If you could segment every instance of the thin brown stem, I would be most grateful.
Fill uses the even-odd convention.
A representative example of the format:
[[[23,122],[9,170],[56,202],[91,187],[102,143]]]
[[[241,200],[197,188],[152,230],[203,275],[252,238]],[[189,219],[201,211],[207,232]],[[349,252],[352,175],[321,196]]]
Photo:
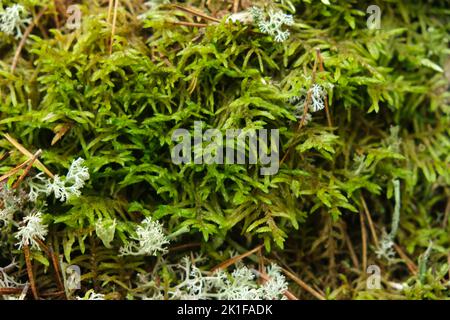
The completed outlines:
[[[55,23],[56,27],[56,29],[60,29],[61,26],[60,23],[58,15],[58,0],[53,0],[55,9],[53,13]]]
[[[394,247],[397,252],[399,255],[405,262],[409,270],[413,275],[417,275],[418,271],[418,268],[416,264],[407,256],[399,245],[395,244],[394,243]]]
[[[344,239],[350,254],[351,259],[354,266],[357,270],[360,267],[358,259],[356,255],[350,238],[346,230],[345,231],[345,227],[343,224],[343,229]]]
[[[32,291],[34,299],[38,301],[39,297],[34,277],[33,273],[33,269],[30,257],[30,251],[29,247],[26,243],[23,247],[28,276]]]
[[[207,27],[208,25],[209,24],[196,23],[192,22],[176,21],[172,21],[168,23],[170,23],[175,25],[179,25],[195,27]]]
[[[49,254],[51,258],[55,273],[56,281],[59,289],[64,295],[65,297],[65,288],[63,282],[61,278],[61,273],[60,264],[57,257],[54,252],[52,248],[49,248]]]
[[[169,251],[170,252],[183,250],[191,248],[193,248],[201,246],[201,243],[197,242],[195,243],[189,243],[175,246],[170,248]]]
[[[28,162],[32,157],[33,159],[33,154],[29,151],[13,138],[8,134],[4,134],[4,137],[18,150],[23,154],[29,158]],[[38,160],[35,161],[37,167],[39,168],[46,173],[49,177],[54,178],[54,175]]]
[[[111,16],[114,2],[114,0],[109,0],[108,14],[107,19],[107,23],[110,23]]]
[[[328,97],[327,95],[324,100],[325,109],[327,118],[328,126],[331,127],[332,127],[332,122],[329,110]],[[319,68],[320,72],[324,72],[323,59],[323,58],[319,50],[318,49],[317,54],[319,61]]]
[[[174,7],[185,12],[198,16],[206,20],[209,20],[215,22],[220,22],[220,20],[216,18],[209,16],[202,12],[194,8],[190,7],[186,7],[181,5],[175,4],[173,4],[172,7]]]
[[[116,27],[117,18],[117,14],[118,10],[119,0],[115,0],[113,18],[111,35],[109,52],[110,56],[112,54],[114,39]]]
[[[376,248],[380,247],[379,246],[379,243],[371,216],[366,203],[362,195],[361,196],[360,198],[364,209],[364,211],[369,224],[369,229],[370,227],[372,237]]]
[[[234,0],[233,3],[233,13],[237,13],[238,12],[240,0]]]
[[[444,219],[443,217],[442,226],[444,228],[446,228],[447,225],[450,212],[450,198],[448,198],[445,210]]]
[[[450,282],[450,253],[449,251],[447,258],[448,268],[448,272],[449,280]]]
[[[11,71],[12,75],[15,72],[21,52],[25,44],[28,37],[42,16],[47,9],[47,7],[44,7],[38,14],[34,20],[27,28],[24,33],[20,42],[15,52],[15,53],[11,67]]]
[[[326,300],[324,296],[323,296],[317,291],[311,287],[299,278],[297,276],[286,269],[284,268],[282,268],[283,272],[290,278],[295,282],[301,287],[308,292],[318,299],[321,300]]]
[[[34,163],[40,155],[42,152],[42,150],[40,148],[33,156],[30,160],[26,168],[17,181],[13,184],[12,188],[16,190],[19,186],[21,182],[22,182],[29,172]]]
[[[21,293],[23,289],[21,288],[0,288],[0,296],[5,295],[17,294]]]
[[[9,157],[11,155],[11,151],[4,153],[0,156],[0,161],[2,161]]]
[[[64,290],[64,286],[63,282],[61,278],[61,271],[60,264],[52,248],[48,246],[40,239],[36,237],[36,238],[33,239],[38,243],[41,248],[47,255],[51,260],[54,268],[55,276],[57,285],[59,290],[65,292]]]
[[[306,118],[308,112],[312,97],[312,93],[309,89],[305,101],[303,110],[303,114],[295,133],[294,132],[294,136],[293,140],[297,137],[299,132],[305,124]],[[318,58],[320,54],[320,49],[315,50],[317,53],[312,72],[311,81],[310,87],[312,87],[314,84],[316,80],[316,75],[318,63]],[[286,152],[280,162],[280,166],[284,163],[291,151],[293,147],[293,145],[291,145]]]
[[[40,239],[36,237],[34,237],[34,239],[38,244],[43,251],[49,256],[50,256],[50,252],[48,246]]]
[[[7,173],[0,177],[0,182],[6,179],[15,174],[21,169],[27,165],[31,160],[32,159],[29,159],[27,160],[21,164],[17,166],[11,170]]]
[[[41,296],[44,297],[65,297],[65,291],[57,291],[55,292],[51,292],[41,293]]]
[[[229,259],[225,261],[211,269],[212,273],[213,272],[220,269],[225,269],[243,259],[259,251],[263,248],[263,245],[260,245],[255,248],[245,253]]]
[[[362,272],[364,273],[367,269],[367,232],[365,224],[364,217],[364,216],[362,212],[359,214],[361,227],[362,248]]]

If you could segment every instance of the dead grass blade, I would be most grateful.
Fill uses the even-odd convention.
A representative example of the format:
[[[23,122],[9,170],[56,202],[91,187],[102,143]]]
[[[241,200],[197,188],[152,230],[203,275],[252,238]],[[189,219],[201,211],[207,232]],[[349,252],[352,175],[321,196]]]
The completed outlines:
[[[211,269],[212,273],[213,272],[220,269],[225,269],[243,259],[259,251],[263,248],[263,245],[259,245],[259,246],[245,253],[229,259],[225,261]]]
[[[4,137],[18,150],[23,154],[29,158],[32,159],[34,155],[30,152],[18,142],[8,134],[4,134]],[[54,178],[54,174],[49,170],[38,160],[35,161],[36,166],[48,175],[49,177]]]
[[[284,268],[282,268],[283,272],[290,278],[295,282],[301,287],[315,297],[320,300],[326,300],[324,296],[323,296],[318,292],[303,281],[296,276],[296,275]]]

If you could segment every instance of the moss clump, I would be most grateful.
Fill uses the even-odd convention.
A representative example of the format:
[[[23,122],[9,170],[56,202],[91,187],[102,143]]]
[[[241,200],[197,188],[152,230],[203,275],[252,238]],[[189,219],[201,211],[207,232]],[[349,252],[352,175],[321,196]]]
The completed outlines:
[[[291,294],[303,298],[313,297],[295,284],[296,276],[317,289],[317,295],[332,299],[351,298],[448,298],[447,253],[449,249],[450,144],[449,91],[449,12],[445,1],[374,1],[381,11],[381,30],[369,29],[364,1],[314,1],[290,0],[253,2],[263,22],[287,18],[274,24],[280,31],[261,29],[247,1],[239,1],[239,13],[233,15],[233,5],[217,1],[207,5],[195,0],[180,4],[154,0],[144,4],[119,3],[117,7],[82,0],[80,28],[67,28],[67,8],[63,1],[2,1],[3,10],[19,2],[33,19],[22,43],[12,35],[0,33],[0,133],[7,134],[31,152],[42,149],[39,159],[54,174],[64,174],[72,161],[82,156],[91,176],[81,195],[62,202],[48,194],[27,205],[26,210],[43,209],[48,232],[45,243],[63,257],[63,264],[79,265],[82,272],[82,292],[106,294],[108,298],[138,298],[151,286],[151,296],[168,298],[183,276],[172,266],[191,251],[202,255],[204,270],[263,244],[260,255],[249,255],[244,264],[276,262],[291,276]],[[261,164],[174,164],[170,155],[177,142],[171,136],[178,128],[193,132],[198,121],[206,129],[279,130],[280,169],[273,175],[260,175]],[[139,224],[145,219],[161,222],[174,254],[154,257],[119,255],[121,249],[132,241],[140,243]],[[3,223],[0,241],[0,267],[15,259],[25,270],[25,257],[15,244],[16,225]],[[31,250],[31,262],[37,265],[36,284],[40,292],[52,292],[50,259],[40,250]],[[9,138],[0,139],[2,175],[29,158]],[[15,190],[15,196],[25,198],[43,165],[36,165],[19,185],[13,185],[25,168],[6,178],[2,190]],[[366,267],[372,263],[381,267],[383,291],[366,289]],[[25,213],[13,212],[12,221],[21,222]],[[16,272],[15,279],[27,280],[26,271]],[[397,220],[398,230],[390,230],[394,212]],[[420,259],[432,241],[425,264]],[[382,249],[390,250],[387,259],[377,254]],[[66,287],[66,297],[76,295]],[[137,275],[148,277],[144,284]]]

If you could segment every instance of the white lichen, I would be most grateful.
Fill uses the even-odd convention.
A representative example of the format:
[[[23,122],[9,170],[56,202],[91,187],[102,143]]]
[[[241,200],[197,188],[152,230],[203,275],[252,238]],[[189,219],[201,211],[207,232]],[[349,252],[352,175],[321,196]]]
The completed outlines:
[[[160,253],[164,253],[168,250],[164,247],[170,243],[164,232],[162,225],[158,221],[154,221],[149,217],[142,221],[140,225],[136,229],[136,236],[131,238],[132,241],[127,242],[124,247],[120,248],[121,255],[147,255],[154,256]]]
[[[394,190],[394,194],[395,204],[390,233],[388,234],[383,230],[383,236],[380,242],[379,248],[376,251],[378,258],[384,258],[391,262],[395,255],[394,246],[394,240],[397,233],[400,217],[400,208],[401,204],[400,193],[400,180],[393,180]]]
[[[31,19],[27,17],[28,13],[22,5],[18,4],[14,4],[13,6],[7,8],[2,12],[0,12],[0,30],[6,34],[15,36],[17,39],[23,36],[21,28],[24,27],[31,22]]]
[[[285,277],[282,273],[282,268],[275,264],[272,264],[267,267],[267,275],[270,279],[264,283],[260,289],[262,298],[266,300],[271,300],[286,299],[284,292],[288,289],[288,285]]]
[[[72,163],[65,178],[56,175],[52,178],[45,178],[42,172],[28,183],[30,190],[28,195],[30,200],[34,202],[42,195],[49,196],[50,194],[54,194],[55,198],[60,200],[62,203],[73,197],[79,197],[81,194],[81,190],[84,186],[86,182],[90,177],[89,172],[87,167],[83,166],[84,160],[85,159],[79,158],[72,162]]]
[[[105,295],[103,294],[97,293],[93,290],[92,289],[88,291],[87,291],[85,295],[86,296],[80,297],[76,297],[76,300],[105,300]]]
[[[80,189],[84,187],[86,181],[90,179],[89,171],[87,167],[83,166],[85,159],[79,158],[72,162],[72,163],[66,176],[65,183],[71,185],[66,187],[68,191],[69,196],[75,196],[77,197],[81,195]]]
[[[0,288],[17,288],[23,285],[15,280],[15,278],[9,275],[8,272],[9,271],[13,269],[17,268],[17,264],[13,260],[8,266],[4,267],[0,267]]]
[[[18,231],[15,236],[18,241],[19,250],[26,245],[30,246],[31,248],[40,250],[40,247],[36,239],[44,241],[48,231],[47,225],[43,223],[42,216],[42,212],[36,212],[25,216],[20,226]]]
[[[282,26],[290,26],[294,24],[293,15],[285,14],[282,11],[270,9],[266,15],[264,11],[260,8],[256,7],[251,7],[250,12],[252,15],[254,23],[257,25],[261,32],[269,35],[273,37],[276,42],[282,42],[288,39],[290,35],[289,30],[284,30]]]
[[[20,210],[24,203],[23,199],[20,195],[16,193],[16,191],[10,188],[6,184],[2,184],[0,187],[0,227],[9,225],[14,222],[13,218],[15,213]]]
[[[0,212],[0,222],[4,224],[4,225],[8,225],[12,219],[14,212],[9,210],[10,209],[1,209]]]
[[[220,299],[227,300],[261,300],[261,292],[255,280],[255,275],[250,269],[245,266],[240,265],[232,273],[230,278],[225,278],[225,281],[218,286],[218,292]]]
[[[239,263],[231,274],[223,270],[219,270],[212,272],[201,271],[189,257],[184,257],[180,266],[183,271],[183,280],[172,290],[169,293],[172,299],[202,300],[207,299],[232,300],[263,300],[284,299],[284,293],[288,287],[285,277],[281,273],[281,268],[274,264],[270,265],[266,269],[268,280],[262,284],[258,284],[257,277],[259,272]]]
[[[394,243],[389,233],[388,235],[383,229],[383,234],[380,242],[378,247],[375,252],[378,258],[383,258],[387,260],[388,261],[392,261],[395,256],[395,252],[393,248],[394,247]]]
[[[0,288],[22,288],[20,295],[16,294],[9,294],[1,296],[0,300],[24,300],[29,288],[29,284],[27,283],[24,284],[17,281],[15,277],[9,274],[13,269],[17,269],[18,267],[17,263],[14,261],[5,267],[0,267]]]
[[[52,178],[54,179],[49,179],[46,186],[46,195],[49,195],[53,193],[56,199],[60,199],[61,203],[62,202],[66,201],[69,197],[69,192],[64,181],[57,175],[56,175]]]
[[[311,94],[311,104],[310,108],[312,112],[316,112],[321,110],[325,108],[324,101],[326,94],[326,92],[321,85],[317,84],[315,84],[310,88]]]
[[[305,113],[304,110],[304,100],[302,100],[297,104],[295,105],[294,114],[297,120],[302,120],[304,116],[304,125],[306,125],[312,121],[312,114],[308,112]]]
[[[210,299],[216,283],[222,283],[225,274],[218,272],[208,275],[203,272],[193,263],[189,257],[184,257],[179,267],[182,271],[183,280],[175,288],[175,290],[171,290],[170,294],[172,299],[195,300],[201,300]]]
[[[298,120],[303,119],[305,125],[309,123],[312,119],[312,113],[317,112],[325,108],[325,100],[327,95],[327,91],[319,84],[313,84],[308,91],[302,89],[299,95],[293,96],[288,99],[288,102],[294,106],[293,114]],[[304,113],[306,101],[309,102],[306,114]]]

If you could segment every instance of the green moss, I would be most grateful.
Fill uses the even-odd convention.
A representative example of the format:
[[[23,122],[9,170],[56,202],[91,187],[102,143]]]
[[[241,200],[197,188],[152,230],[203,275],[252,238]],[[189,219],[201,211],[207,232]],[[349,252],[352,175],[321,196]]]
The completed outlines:
[[[265,247],[264,255],[290,267],[303,279],[327,292],[329,298],[448,298],[448,289],[427,289],[426,285],[436,288],[446,281],[444,275],[438,282],[425,275],[409,291],[392,293],[388,285],[382,293],[365,291],[366,272],[362,269],[360,216],[366,203],[381,239],[381,229],[389,230],[396,202],[392,182],[397,179],[401,185],[401,213],[396,242],[416,263],[431,239],[434,244],[431,259],[440,269],[445,267],[447,250],[450,246],[448,214],[450,145],[448,36],[450,27],[446,1],[375,1],[382,11],[380,30],[368,30],[366,5],[360,1],[286,1],[271,4],[294,17],[289,38],[280,44],[251,24],[225,22],[225,18],[204,28],[176,25],[174,21],[196,22],[191,14],[166,5],[153,7],[142,21],[136,18],[147,10],[142,5],[120,4],[111,55],[109,49],[112,26],[106,20],[108,8],[99,6],[98,1],[83,1],[81,29],[71,31],[55,25],[65,20],[52,1],[24,46],[14,73],[10,69],[18,41],[1,33],[0,95],[0,132],[10,134],[31,151],[42,149],[41,161],[55,173],[64,171],[75,157],[84,157],[92,177],[82,196],[63,205],[48,198],[49,240],[57,252],[64,253],[65,261],[83,267],[83,290],[94,288],[106,293],[117,291],[123,299],[134,286],[136,273],[148,271],[156,262],[150,259],[117,256],[118,250],[133,233],[133,226],[148,215],[163,222],[169,234],[179,234],[171,245],[199,243],[193,250],[205,254],[210,267],[226,259],[230,250],[245,252],[263,243]],[[195,121],[202,121],[205,129],[280,129],[280,170],[275,176],[259,175],[259,165],[172,164],[170,151],[177,144],[170,138],[176,129],[185,128],[193,132]],[[330,127],[325,110],[314,112],[310,121],[297,130],[299,124],[292,98],[306,95],[313,82],[319,84],[327,91]],[[391,264],[377,257],[368,224],[369,261],[384,267],[383,280],[401,282],[411,277],[402,258]],[[103,219],[117,219],[116,235],[107,249],[94,231],[96,222]],[[12,150],[11,156],[0,163],[3,174],[26,158],[3,138],[0,143],[3,153]],[[19,253],[14,251],[7,235],[2,235],[0,259],[10,260]],[[19,1],[35,16],[45,6],[31,1]],[[166,287],[177,282],[170,269],[161,268]],[[293,292],[302,297],[311,297],[293,284]],[[354,248],[359,264],[355,266],[348,243]],[[50,143],[57,133],[65,133],[54,145]],[[199,8],[200,1],[189,1],[192,6]],[[269,1],[260,1],[258,6],[270,5]],[[205,8],[200,8],[205,14],[214,15]],[[159,256],[157,266],[164,264]]]

